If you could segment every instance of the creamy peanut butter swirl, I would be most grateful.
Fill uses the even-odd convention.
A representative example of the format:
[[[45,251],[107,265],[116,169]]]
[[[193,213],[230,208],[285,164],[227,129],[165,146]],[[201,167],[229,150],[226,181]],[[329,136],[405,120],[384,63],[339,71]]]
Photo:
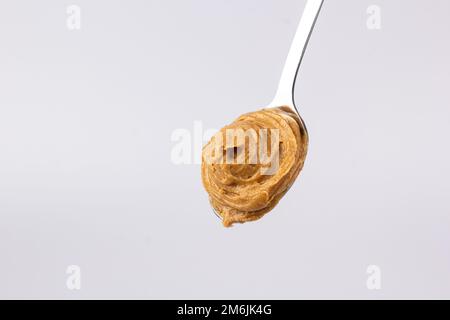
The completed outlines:
[[[243,223],[259,219],[274,208],[296,179],[303,166],[307,151],[308,141],[307,131],[301,119],[289,107],[278,107],[245,114],[236,119],[233,123],[223,128],[204,146],[202,154],[202,181],[214,210],[222,217],[223,225],[228,227],[235,223]]]

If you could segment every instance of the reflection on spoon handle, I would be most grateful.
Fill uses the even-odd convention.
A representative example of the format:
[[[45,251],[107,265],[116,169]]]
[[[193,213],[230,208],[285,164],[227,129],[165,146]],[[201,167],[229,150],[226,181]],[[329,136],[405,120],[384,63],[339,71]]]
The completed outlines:
[[[276,106],[286,105],[289,106],[295,106],[293,92],[297,73],[306,49],[307,45],[317,19],[324,0],[308,0],[305,7],[301,20],[298,27],[292,44],[283,70],[276,95],[271,105]]]

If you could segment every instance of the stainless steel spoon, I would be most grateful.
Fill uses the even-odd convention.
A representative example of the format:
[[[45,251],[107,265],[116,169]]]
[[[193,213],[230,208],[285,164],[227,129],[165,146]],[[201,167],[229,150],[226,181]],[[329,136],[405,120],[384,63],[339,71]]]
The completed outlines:
[[[309,40],[322,7],[324,0],[307,0],[307,2],[295,35],[284,66],[275,97],[268,107],[269,108],[284,106],[291,108],[299,117],[302,122],[303,122],[295,104],[294,95],[294,90],[298,71],[308,44]],[[213,209],[213,212],[221,219],[223,218]]]
[[[299,24],[289,52],[287,58],[279,83],[277,92],[269,107],[287,106],[293,109],[298,114],[294,99],[294,90],[297,74],[313,30],[324,0],[308,0],[305,7],[302,17]]]

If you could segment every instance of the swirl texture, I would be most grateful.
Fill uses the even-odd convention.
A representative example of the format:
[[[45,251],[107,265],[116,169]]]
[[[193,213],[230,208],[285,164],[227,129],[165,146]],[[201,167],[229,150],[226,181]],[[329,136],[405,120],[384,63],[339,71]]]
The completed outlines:
[[[257,220],[273,209],[295,181],[304,164],[308,146],[308,135],[303,122],[299,116],[288,107],[278,107],[249,113],[242,115],[229,125],[223,128],[203,147],[201,172],[203,185],[208,193],[210,202],[216,213],[221,216],[223,225],[228,227],[235,223],[242,223]],[[240,132],[246,132],[243,140],[229,135],[229,132]],[[257,148],[252,149],[251,144],[256,144]],[[257,150],[256,159],[253,153]]]

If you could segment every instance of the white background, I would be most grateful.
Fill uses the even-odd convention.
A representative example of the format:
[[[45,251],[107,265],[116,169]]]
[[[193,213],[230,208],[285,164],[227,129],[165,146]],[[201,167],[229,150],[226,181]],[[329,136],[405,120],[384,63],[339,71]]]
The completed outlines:
[[[2,1],[0,5],[0,297],[5,298],[332,298],[450,298],[450,222],[448,137],[450,133],[449,1],[326,0],[302,66],[296,88],[296,101],[310,133],[310,149],[302,175],[275,209],[260,221],[225,229],[212,212],[201,184],[199,164],[175,166],[171,160],[171,134],[180,127],[192,131],[196,119],[206,128],[219,128],[243,113],[264,107],[272,98],[305,1],[290,0],[86,1]],[[68,31],[66,8],[73,3],[81,7],[81,31]],[[373,4],[381,6],[382,30],[368,30],[366,9]],[[367,290],[367,266],[378,265],[382,273],[382,290]],[[66,285],[68,265],[81,266],[81,290],[69,290]]]

